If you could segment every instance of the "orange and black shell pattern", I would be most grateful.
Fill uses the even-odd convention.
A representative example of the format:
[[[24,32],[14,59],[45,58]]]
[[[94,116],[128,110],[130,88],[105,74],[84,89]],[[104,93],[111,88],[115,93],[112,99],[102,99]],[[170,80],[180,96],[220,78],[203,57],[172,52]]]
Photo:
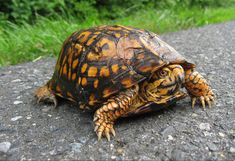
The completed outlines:
[[[183,65],[191,67],[193,65],[188,62],[172,48],[161,40],[157,35],[149,31],[117,25],[113,25],[111,26],[102,26],[74,32],[64,43],[59,56],[52,79],[48,83],[49,89],[56,95],[70,100],[76,102],[81,102],[89,106],[93,106],[102,102],[112,95],[117,93],[151,77],[152,73],[168,63],[179,63]]]

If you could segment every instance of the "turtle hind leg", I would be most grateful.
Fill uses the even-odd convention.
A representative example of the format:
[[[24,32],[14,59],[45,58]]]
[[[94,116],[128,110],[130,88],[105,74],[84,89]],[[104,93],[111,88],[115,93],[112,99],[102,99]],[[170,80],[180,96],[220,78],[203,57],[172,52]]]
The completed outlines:
[[[114,136],[115,136],[114,123],[117,119],[125,114],[130,109],[132,100],[135,98],[138,92],[138,85],[137,85],[133,88],[128,89],[125,91],[121,92],[116,96],[113,97],[109,99],[97,110],[96,111],[94,115],[94,121],[93,119],[95,126],[94,131],[95,131],[98,137],[98,140],[100,140],[102,136],[105,136],[110,142],[110,133]]]
[[[54,107],[57,107],[58,103],[56,96],[51,92],[50,91],[47,85],[47,84],[43,86],[38,88],[35,92],[34,94],[37,100],[37,103],[44,102],[49,102],[54,104]]]
[[[202,105],[203,109],[205,109],[207,103],[210,109],[212,105],[215,101],[215,95],[212,90],[205,78],[199,73],[197,71],[193,71],[193,69],[191,69],[186,71],[185,82],[185,84],[184,85],[188,92],[191,97],[192,101],[192,107],[194,107],[197,100],[201,100],[200,101]]]

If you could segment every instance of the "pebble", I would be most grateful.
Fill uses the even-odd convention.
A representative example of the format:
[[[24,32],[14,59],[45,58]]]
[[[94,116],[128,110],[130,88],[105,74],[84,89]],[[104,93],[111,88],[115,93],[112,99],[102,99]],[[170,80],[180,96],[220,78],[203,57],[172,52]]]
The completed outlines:
[[[198,114],[194,113],[193,112],[192,117],[198,117]]]
[[[52,108],[50,107],[44,107],[46,108],[42,108],[42,112],[47,112]]]
[[[88,138],[89,137],[79,137],[78,140],[80,143],[85,144],[87,142]]]
[[[199,126],[199,127],[201,130],[205,130],[209,131],[210,129],[210,124],[208,123],[201,123]]]
[[[14,83],[15,82],[21,82],[21,79],[17,79],[10,81]]]
[[[185,153],[183,151],[176,149],[174,149],[171,153],[171,160],[180,161],[185,160]]]
[[[220,132],[218,133],[220,137],[225,137],[225,134],[224,134]]]
[[[20,99],[21,97],[22,96],[17,96],[18,97],[15,99]]]
[[[175,131],[174,127],[172,126],[168,126],[170,127],[167,127],[161,130],[160,133],[161,135],[166,136],[167,136],[174,133]]]
[[[208,143],[207,145],[210,151],[218,151],[218,150],[217,146],[213,143]]]
[[[111,156],[111,159],[114,160],[116,159],[116,156]]]
[[[111,150],[115,147],[114,146],[113,144],[110,144],[110,148]]]
[[[235,153],[235,148],[234,147],[230,147],[230,151],[231,153]]]
[[[26,118],[27,120],[31,119],[31,116],[27,116]]]
[[[9,150],[11,146],[11,143],[9,142],[1,142],[0,145],[0,152],[7,153]]]
[[[124,153],[124,149],[122,148],[118,148],[117,150],[117,154],[122,155]]]
[[[168,140],[170,140],[170,141],[175,139],[170,135],[168,135]]]
[[[81,152],[81,148],[82,144],[77,142],[73,142],[75,143],[71,143],[70,145],[72,149],[72,151],[77,152],[77,153]]]
[[[17,101],[19,100],[13,102],[14,105],[22,104],[24,102],[22,101]]]
[[[12,118],[11,117],[11,121],[17,121],[17,120],[22,118],[22,116],[17,116]]]

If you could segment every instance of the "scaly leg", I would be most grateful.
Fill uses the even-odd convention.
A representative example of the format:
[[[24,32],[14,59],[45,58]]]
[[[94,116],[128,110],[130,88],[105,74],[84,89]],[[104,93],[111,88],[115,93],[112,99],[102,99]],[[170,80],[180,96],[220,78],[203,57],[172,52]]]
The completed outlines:
[[[115,135],[114,124],[115,120],[116,120],[123,115],[130,109],[132,101],[136,96],[138,92],[139,88],[138,85],[137,85],[132,88],[128,89],[113,97],[109,99],[95,112],[94,117],[94,122],[95,126],[94,130],[96,133],[98,137],[98,140],[100,140],[102,136],[106,136],[109,142],[110,140],[110,134],[111,132],[114,137]]]
[[[212,104],[215,100],[215,96],[211,88],[208,83],[203,76],[199,73],[195,71],[192,69],[186,71],[185,80],[185,88],[186,88],[188,92],[191,97],[192,101],[192,108],[193,108],[197,99],[199,99],[202,105],[202,106],[204,110],[206,105],[205,102],[209,105],[209,108],[211,108]]]
[[[49,90],[47,85],[45,85],[43,86],[38,88],[35,92],[35,94],[34,94],[37,99],[37,103],[44,102],[50,102],[54,103],[54,107],[57,107],[57,103],[58,105],[56,97],[53,93],[49,92],[51,91]]]

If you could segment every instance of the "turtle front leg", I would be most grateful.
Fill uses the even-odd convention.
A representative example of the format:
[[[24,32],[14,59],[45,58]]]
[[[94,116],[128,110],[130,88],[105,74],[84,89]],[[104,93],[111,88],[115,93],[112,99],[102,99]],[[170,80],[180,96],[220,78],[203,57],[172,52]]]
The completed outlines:
[[[185,83],[184,85],[188,92],[192,100],[192,108],[193,108],[197,100],[199,99],[202,105],[202,106],[204,110],[206,106],[206,102],[208,105],[210,109],[215,100],[215,95],[212,90],[208,83],[202,75],[196,71],[192,70],[194,69],[190,69],[186,71],[185,79]]]
[[[122,116],[130,109],[132,101],[136,96],[138,92],[139,88],[137,84],[134,88],[127,89],[127,90],[122,92],[115,96],[109,99],[95,112],[94,117],[94,121],[93,119],[95,126],[94,131],[95,131],[98,137],[98,140],[100,140],[102,136],[105,136],[110,142],[110,134],[111,132],[113,136],[115,136],[114,123],[118,118]]]

